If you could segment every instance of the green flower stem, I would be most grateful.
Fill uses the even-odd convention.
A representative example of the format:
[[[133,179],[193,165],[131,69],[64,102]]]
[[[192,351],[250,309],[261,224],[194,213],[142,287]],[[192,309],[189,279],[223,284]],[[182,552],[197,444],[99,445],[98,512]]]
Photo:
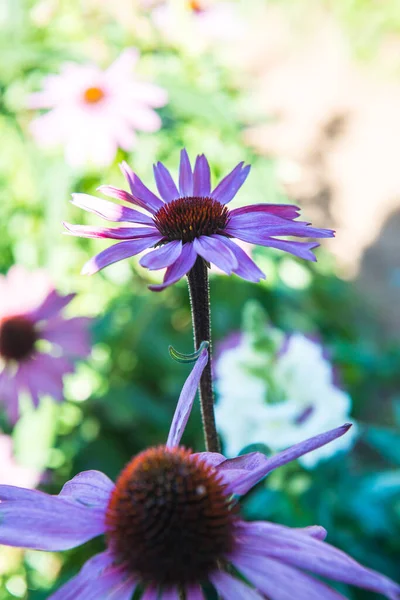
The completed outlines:
[[[202,342],[205,341],[209,343],[209,360],[204,370],[201,378],[199,387],[202,418],[205,440],[206,450],[210,452],[220,452],[220,446],[216,427],[214,409],[214,400],[212,376],[211,353],[211,327],[210,304],[208,273],[208,268],[204,260],[199,256],[194,265],[188,274],[188,282],[191,306],[195,351],[198,350]]]

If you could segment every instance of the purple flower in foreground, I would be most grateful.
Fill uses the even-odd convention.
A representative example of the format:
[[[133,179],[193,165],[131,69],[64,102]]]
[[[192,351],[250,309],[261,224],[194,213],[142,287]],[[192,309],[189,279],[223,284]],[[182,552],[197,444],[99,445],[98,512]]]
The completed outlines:
[[[85,194],[74,194],[72,203],[109,221],[132,223],[130,227],[102,228],[65,224],[70,234],[82,237],[123,240],[97,255],[86,264],[83,270],[84,274],[92,274],[113,263],[138,254],[147,249],[154,248],[139,261],[141,265],[151,270],[166,268],[163,284],[149,286],[157,292],[181,279],[193,266],[198,256],[215,265],[228,274],[234,273],[247,280],[257,282],[266,277],[249,256],[235,243],[234,238],[244,241],[285,251],[307,260],[316,260],[311,250],[319,245],[315,242],[293,241],[279,238],[284,237],[315,238],[328,238],[334,235],[332,230],[311,228],[309,223],[294,220],[300,215],[298,207],[291,205],[258,204],[230,210],[226,206],[234,197],[246,179],[251,167],[240,163],[211,191],[210,166],[204,155],[197,156],[193,171],[186,151],[182,149],[179,173],[179,190],[164,164],[159,163],[153,167],[160,198],[148,189],[126,163],[122,163],[122,170],[130,186],[130,193],[110,186],[102,186],[98,189],[104,194],[138,206],[149,214],[124,206],[117,205]]]
[[[206,453],[194,454],[178,445],[188,419],[201,375],[209,357],[204,349],[184,385],[173,420],[166,445],[147,449],[132,459],[122,472],[115,484],[101,472],[89,471],[81,473],[65,484],[58,497],[10,486],[0,486],[0,544],[51,551],[73,548],[101,534],[106,534],[107,549],[88,560],[78,575],[51,596],[51,600],[129,600],[139,584],[145,588],[142,598],[148,600],[179,600],[181,591],[187,600],[204,600],[202,584],[210,581],[224,600],[288,600],[295,592],[298,600],[338,600],[344,597],[307,572],[379,592],[392,600],[400,598],[400,587],[389,579],[360,565],[344,553],[325,543],[325,529],[317,526],[295,529],[267,522],[244,522],[239,515],[237,497],[245,494],[272,470],[343,435],[350,427],[346,425],[312,438],[269,458],[255,452],[228,461],[222,454]],[[233,565],[248,583],[234,575],[229,565]]]
[[[54,289],[46,271],[40,270],[31,273],[19,266],[13,266],[5,277],[0,275],[0,403],[4,403],[10,419],[15,422],[19,414],[18,400],[21,393],[26,392],[31,396],[34,405],[37,406],[42,395],[48,395],[59,401],[63,399],[63,376],[74,371],[74,359],[88,355],[90,351],[88,328],[89,319],[84,317],[66,318],[60,313],[71,301],[76,294],[61,295]]]

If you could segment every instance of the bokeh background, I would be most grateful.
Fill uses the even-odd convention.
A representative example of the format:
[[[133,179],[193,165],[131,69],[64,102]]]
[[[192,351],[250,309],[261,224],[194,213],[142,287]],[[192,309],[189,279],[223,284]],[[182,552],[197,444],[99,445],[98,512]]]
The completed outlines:
[[[153,161],[162,160],[176,172],[180,150],[184,145],[192,156],[205,152],[212,166],[214,181],[243,159],[252,164],[251,175],[235,203],[294,202],[301,206],[306,217],[317,226],[336,228],[337,236],[317,251],[318,263],[306,264],[270,249],[256,248],[252,254],[268,278],[256,286],[215,272],[211,280],[213,335],[216,342],[241,326],[246,301],[258,300],[275,326],[286,332],[297,331],[318,337],[328,349],[343,386],[350,394],[360,435],[353,450],[323,462],[310,472],[298,464],[288,465],[255,489],[242,505],[247,518],[266,518],[297,527],[317,523],[329,529],[328,540],[365,564],[396,578],[400,548],[400,340],[400,214],[400,8],[398,0],[297,0],[225,2],[169,2],[121,0],[2,0],[0,7],[0,273],[17,263],[32,269],[45,266],[62,292],[79,292],[70,314],[93,316],[93,352],[66,381],[64,403],[57,405],[47,398],[36,412],[27,411],[13,429],[1,412],[0,431],[13,437],[15,462],[39,474],[41,488],[56,494],[65,481],[83,469],[100,469],[114,478],[132,455],[147,446],[165,440],[177,398],[189,368],[173,362],[166,351],[170,343],[183,352],[192,348],[190,308],[184,280],[159,295],[148,291],[149,273],[137,267],[137,260],[123,261],[90,278],[79,275],[85,261],[108,244],[64,236],[61,222],[96,224],[96,218],[69,204],[71,191],[93,193],[101,183],[125,187],[117,163],[124,159],[150,185]],[[135,75],[166,90],[169,102],[157,111],[163,123],[158,132],[138,132],[136,146],[129,152],[120,149],[109,166],[71,165],[65,159],[62,145],[54,149],[41,148],[31,133],[31,124],[40,112],[29,109],[29,95],[42,89],[45,76],[59,73],[65,62],[94,63],[105,69],[128,47],[141,52]],[[0,599],[44,599],[83,564],[104,542],[97,540],[62,555],[0,548]],[[203,446],[198,407],[190,419],[184,442],[197,450]],[[375,595],[341,586],[349,599],[368,600]]]

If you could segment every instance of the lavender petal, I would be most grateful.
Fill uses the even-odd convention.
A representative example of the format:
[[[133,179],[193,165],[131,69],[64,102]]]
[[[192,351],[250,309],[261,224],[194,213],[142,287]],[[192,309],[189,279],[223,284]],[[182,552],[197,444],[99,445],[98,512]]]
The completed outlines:
[[[149,236],[140,239],[120,242],[101,252],[86,263],[82,270],[82,274],[91,275],[108,266],[125,258],[129,258],[154,245],[162,239],[160,235],[156,236]]]
[[[175,240],[166,244],[151,251],[142,257],[139,262],[142,266],[151,270],[155,270],[167,267],[169,266],[178,259],[182,251],[182,242],[179,240]]]
[[[215,234],[215,237],[218,237],[231,251],[235,256],[238,263],[238,267],[234,271],[235,274],[246,280],[257,283],[262,279],[266,278],[265,274],[263,273],[251,258],[247,255],[245,251],[229,238]]]
[[[263,600],[263,596],[240,580],[223,571],[219,571],[210,576],[211,581],[217,590],[223,600]]]
[[[11,486],[1,485],[0,490],[0,543],[11,546],[51,551],[64,550],[78,546],[95,537],[104,533],[104,509],[81,506],[59,496],[53,496],[34,490],[27,490]]]
[[[173,447],[179,445],[181,438],[191,412],[194,400],[199,384],[202,373],[208,361],[208,350],[204,349],[201,353],[194,366],[182,389],[174,415],[170,429],[167,442],[167,447]]]
[[[219,466],[219,470],[234,468],[239,468],[241,472],[239,476],[231,481],[229,485],[232,493],[241,495],[245,494],[264,477],[273,470],[298,458],[311,451],[321,447],[345,434],[350,428],[352,424],[345,424],[346,425],[333,429],[292,446],[274,456],[268,458],[259,453],[253,453],[226,461]],[[241,470],[243,469],[247,470],[251,469],[244,475]]]
[[[204,155],[199,155],[196,159],[194,173],[193,196],[202,197],[206,197],[210,196],[211,186],[211,179],[209,163]]]
[[[308,222],[300,222],[282,218],[272,214],[256,212],[251,213],[233,214],[231,212],[227,229],[235,235],[235,231],[249,234],[254,233],[257,239],[275,236],[292,236],[310,238],[329,238],[334,237],[334,231],[330,230],[311,227]]]
[[[154,174],[158,191],[162,198],[167,203],[179,198],[180,195],[170,173],[166,167],[160,162],[153,166]]]
[[[161,599],[162,600],[180,600],[180,595],[179,591],[176,586],[171,588],[162,590]]]
[[[131,190],[132,195],[137,204],[153,214],[159,210],[164,205],[163,201],[159,198],[144,185],[140,179],[124,161],[120,166],[122,172],[127,180]]]
[[[143,595],[142,594],[141,600],[158,600],[159,597],[158,592],[158,587],[156,586],[151,586],[147,587]]]
[[[179,182],[180,195],[183,197],[189,197],[193,195],[193,175],[189,158],[186,150],[184,148],[181,152],[180,159]]]
[[[297,218],[300,213],[300,208],[294,205],[284,204],[256,204],[252,205],[249,205],[242,207],[237,208],[230,211],[230,215],[234,216],[249,213],[257,213],[262,212],[275,215],[279,217],[292,220]]]
[[[154,226],[154,223],[151,217],[131,208],[127,207],[85,194],[77,193],[71,195],[73,196],[72,204],[97,215],[108,221],[119,222],[129,222],[149,225]]]
[[[80,505],[91,507],[106,509],[108,505],[110,497],[115,485],[106,475],[99,471],[93,470],[89,470],[80,473],[64,485],[59,495],[61,498],[73,500]]]
[[[117,567],[112,567],[112,557],[107,551],[101,555],[97,555],[91,559],[85,564],[80,573],[51,596],[48,600],[96,600],[103,598],[109,600],[130,600],[138,584],[131,578],[126,576],[122,569]]]
[[[177,260],[172,265],[167,268],[162,284],[154,285],[150,285],[149,288],[154,291],[161,291],[176,282],[189,272],[188,271],[194,266],[197,256],[192,243],[187,243],[183,245],[181,254]]]
[[[62,222],[67,231],[68,235],[79,237],[99,239],[129,239],[142,238],[151,235],[158,235],[159,233],[155,227],[122,227],[110,228],[94,227],[82,225],[74,225],[66,222]]]
[[[250,171],[250,166],[243,167],[244,162],[241,162],[221,181],[211,193],[211,197],[223,204],[227,204],[231,201],[245,181]]]
[[[274,560],[261,558],[242,556],[233,563],[245,577],[250,581],[271,600],[293,600],[293,593],[294,587],[296,592],[296,599],[302,600],[346,600],[344,596],[330,588],[323,583],[303,573],[280,562]]]
[[[238,262],[234,253],[219,239],[222,236],[211,235],[213,236],[202,236],[199,238],[195,238],[193,244],[194,248],[198,255],[202,256],[205,260],[214,264],[228,274],[230,274],[239,267]]]
[[[186,600],[204,600],[204,595],[200,586],[198,585],[191,585],[186,587],[185,591],[186,595]]]
[[[254,522],[244,524],[241,553],[251,554],[251,560],[255,559],[253,553],[257,554],[260,560],[264,557],[270,557],[298,568],[307,570],[318,575],[383,594],[392,600],[398,600],[400,596],[400,586],[385,576],[364,567],[345,553],[321,540],[285,526],[262,522]]]

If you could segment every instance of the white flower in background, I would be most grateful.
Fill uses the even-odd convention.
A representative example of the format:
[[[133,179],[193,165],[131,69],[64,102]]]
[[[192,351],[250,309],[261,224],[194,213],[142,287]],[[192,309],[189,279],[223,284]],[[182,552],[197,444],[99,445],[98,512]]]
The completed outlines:
[[[243,333],[222,344],[215,366],[216,386],[218,397],[216,408],[217,424],[224,443],[226,454],[233,456],[249,444],[264,443],[274,451],[278,451],[309,437],[348,421],[351,408],[351,397],[335,385],[333,368],[325,356],[323,347],[316,341],[298,333],[285,337],[276,330],[272,330],[275,336],[275,352],[271,347],[257,348],[251,335]],[[347,450],[354,442],[355,429],[354,425],[349,434],[327,446],[303,456],[300,461],[305,468],[312,468],[321,460],[329,458],[341,450]]]

